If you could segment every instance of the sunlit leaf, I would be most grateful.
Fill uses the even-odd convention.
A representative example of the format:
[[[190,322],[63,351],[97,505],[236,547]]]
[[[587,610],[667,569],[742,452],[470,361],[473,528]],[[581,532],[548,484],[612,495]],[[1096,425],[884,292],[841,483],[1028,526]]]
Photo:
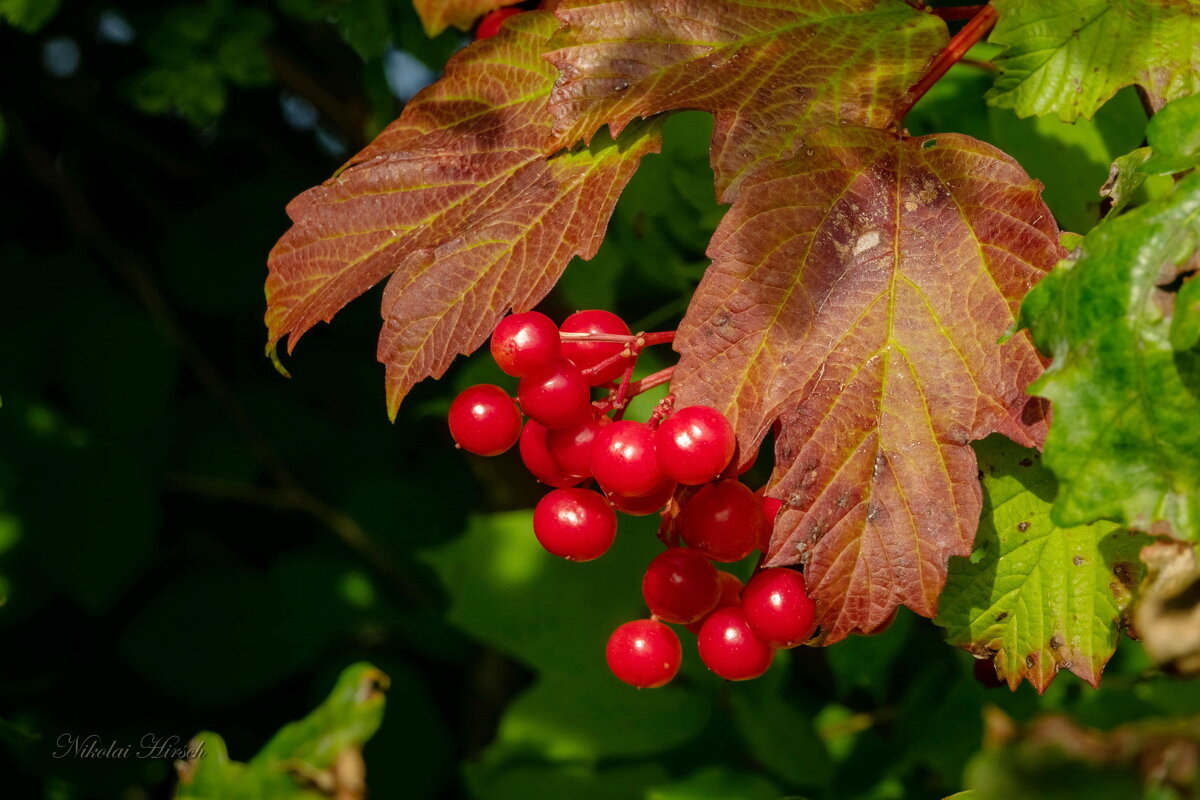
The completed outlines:
[[[936,623],[946,628],[948,641],[981,656],[994,658],[998,675],[1014,688],[1025,678],[1043,692],[1060,669],[1067,669],[1095,686],[1116,645],[1119,629],[1143,570],[1137,555],[1147,539],[1105,522],[1073,528],[1061,528],[1051,521],[1049,511],[1056,487],[1053,475],[1040,464],[1040,454],[993,436],[976,446],[984,489],[984,508],[972,558],[952,560]]]
[[[777,419],[781,424],[769,494],[785,501],[767,556],[769,565],[804,563],[826,642],[882,627],[901,603],[928,617],[935,611],[949,556],[969,554],[982,501],[970,441],[997,431],[1029,445],[1039,441],[1045,425],[1040,408],[1022,390],[1042,369],[1029,340],[1019,336],[999,345],[1023,295],[1062,254],[1054,221],[1039,196],[1039,187],[1016,163],[988,145],[958,134],[911,139],[863,128],[833,128],[813,135],[801,156],[755,174],[721,224],[708,251],[713,260],[675,340],[682,355],[673,384],[681,402],[710,404],[724,411],[734,424],[746,459]]]
[[[1052,513],[1055,522],[1068,527],[1100,519],[1117,520],[1140,530],[1200,541],[1200,395],[1200,360],[1193,351],[1176,352],[1170,338],[1176,296],[1164,288],[1191,267],[1200,249],[1200,176],[1194,175],[1181,182],[1173,194],[1100,225],[1084,239],[1074,261],[1062,263],[1027,298],[1021,310],[1021,326],[1028,327],[1041,351],[1054,359],[1045,374],[1029,391],[1053,401],[1055,422],[1046,441],[1045,462],[1059,480],[1060,488]]]
[[[404,395],[419,379],[443,374],[456,354],[471,352],[484,342],[506,310],[526,310],[544,297],[573,256],[591,257],[598,247],[617,196],[643,156],[659,147],[654,126],[631,127],[616,141],[601,136],[589,146],[547,159],[541,153],[552,124],[545,105],[557,71],[542,58],[544,44],[558,24],[550,14],[531,12],[512,19],[498,36],[476,43],[451,60],[442,79],[418,95],[395,122],[333,178],[295,199],[287,209],[295,224],[273,249],[267,283],[269,348],[287,336],[289,351],[303,333],[388,276],[378,357],[385,364],[389,413],[394,415]]]
[[[712,158],[719,191],[730,201],[738,184],[757,165],[788,156],[803,145],[805,133],[821,125],[846,124],[885,127],[893,122],[899,102],[946,40],[945,24],[900,2],[861,0],[750,3],[738,0],[689,3],[682,0],[627,0],[621,3],[569,0],[558,7],[559,17],[570,26],[554,41],[560,48],[547,56],[563,72],[552,98],[556,146],[569,146],[581,139],[589,140],[604,124],[619,132],[632,120],[676,109],[702,109],[716,114]]]
[[[1200,90],[1200,3],[1196,0],[994,0],[1001,19],[988,40],[1007,48],[995,62],[1002,71],[988,97],[994,104],[1015,110],[1021,116],[1054,114],[1067,123],[1081,116],[1088,118],[1121,87],[1135,83],[1144,89],[1156,111],[1168,101]]]

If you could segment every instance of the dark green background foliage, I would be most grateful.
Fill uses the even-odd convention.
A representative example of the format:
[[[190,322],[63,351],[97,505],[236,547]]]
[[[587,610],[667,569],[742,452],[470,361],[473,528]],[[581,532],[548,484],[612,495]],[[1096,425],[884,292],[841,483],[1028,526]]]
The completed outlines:
[[[401,108],[384,71],[390,57],[403,78],[438,68],[462,40],[452,32],[428,42],[408,4],[400,0],[72,1],[1,0],[0,68],[0,577],[0,797],[61,799],[169,797],[174,779],[167,759],[54,759],[59,736],[97,734],[103,743],[218,730],[237,760],[248,760],[279,726],[313,709],[345,665],[367,659],[392,677],[384,723],[365,751],[373,798],[589,798],[940,798],[973,784],[981,797],[1000,797],[1045,767],[1069,787],[1101,775],[1011,749],[981,753],[986,705],[1023,721],[1055,709],[1102,730],[1137,720],[1200,713],[1195,687],[1152,674],[1138,647],[1123,643],[1098,692],[1063,674],[1046,694],[985,688],[972,674],[972,657],[945,645],[933,624],[902,613],[886,634],[786,656],[760,682],[726,685],[688,654],[681,680],[658,692],[634,692],[613,680],[602,663],[604,638],[617,623],[640,614],[640,571],[657,546],[650,523],[627,523],[612,556],[588,566],[554,561],[533,542],[527,512],[539,491],[511,454],[490,461],[455,452],[442,419],[455,389],[498,375],[484,358],[465,359],[442,383],[420,385],[391,426],[384,412],[381,369],[373,360],[377,297],[350,305],[336,325],[313,332],[287,364],[296,378],[286,382],[262,356],[265,255],[287,224],[283,205],[299,191],[325,178]],[[673,326],[704,266],[703,249],[721,213],[712,198],[704,116],[683,115],[669,123],[664,154],[648,159],[619,206],[609,238],[594,262],[574,265],[544,308],[558,318],[579,307],[615,308],[639,330]],[[913,133],[956,130],[978,135],[1011,152],[1048,185],[1047,199],[1066,228],[1087,229],[1097,218],[1108,163],[1142,142],[1145,119],[1132,93],[1119,94],[1091,123],[1024,120],[982,102],[991,74],[961,65],[909,117]],[[1140,783],[1129,771],[1089,797],[1130,797]]]

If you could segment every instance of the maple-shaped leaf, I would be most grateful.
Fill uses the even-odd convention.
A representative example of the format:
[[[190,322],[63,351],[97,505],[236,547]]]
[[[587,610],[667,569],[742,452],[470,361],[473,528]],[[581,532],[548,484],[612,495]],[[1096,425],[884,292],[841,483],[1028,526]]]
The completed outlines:
[[[443,374],[456,354],[471,352],[484,342],[507,309],[527,310],[546,295],[574,255],[590,258],[599,246],[616,199],[644,154],[657,150],[660,140],[653,124],[631,127],[615,140],[600,136],[588,147],[545,158],[542,146],[551,131],[546,102],[557,72],[541,57],[546,42],[559,23],[549,13],[529,12],[512,18],[498,36],[473,44],[451,60],[442,79],[419,94],[395,121],[333,178],[292,200],[287,210],[295,224],[271,251],[267,284],[269,349],[287,335],[289,352],[304,332],[337,313],[345,304],[391,274],[383,299],[384,324],[377,355],[385,365],[389,415],[393,417],[404,395],[420,379]]]
[[[1001,72],[987,98],[995,105],[1013,109],[1021,116],[1054,114],[1067,123],[1082,116],[1088,118],[1123,86],[1136,84],[1143,88],[1155,111],[1171,100],[1200,91],[1200,2],[1196,0],[994,0],[1000,18],[988,41],[1007,47],[994,61]]]
[[[747,181],[714,237],[708,253],[713,260],[680,327],[676,344],[682,355],[672,383],[682,404],[705,403],[724,411],[735,426],[745,462],[776,419],[781,422],[769,495],[784,500],[767,555],[770,566],[804,563],[827,644],[855,631],[873,632],[885,624],[900,603],[927,617],[935,613],[949,556],[969,554],[982,502],[971,441],[998,431],[1025,444],[1037,444],[1045,429],[1040,404],[1031,405],[1023,390],[1041,371],[1040,360],[1024,335],[997,342],[1013,322],[1018,301],[1062,255],[1055,224],[1036,183],[1009,157],[987,144],[956,133],[912,139],[867,128],[828,128],[815,134],[797,158],[762,170]]]
[[[1106,521],[1064,530],[1051,521],[1049,511],[1057,487],[1053,475],[1041,465],[1039,454],[998,437],[990,437],[975,446],[983,479],[984,505],[974,549],[970,559],[953,558],[935,622],[946,629],[948,641],[973,653],[994,658],[998,675],[1014,689],[1026,678],[1042,693],[1060,669],[1067,669],[1095,687],[1116,646],[1119,628],[1132,599],[1132,590],[1144,571],[1138,552],[1150,540]]]
[[[1039,349],[1054,360],[1043,377],[1029,390],[1054,402],[1055,424],[1046,440],[1045,463],[1061,482],[1052,514],[1059,525],[1076,525],[1103,518],[1120,521],[1136,529],[1200,542],[1200,353],[1191,337],[1172,330],[1178,315],[1189,321],[1195,289],[1179,293],[1184,305],[1176,310],[1176,294],[1164,288],[1195,267],[1200,256],[1200,174],[1181,180],[1172,194],[1099,225],[1084,238],[1071,261],[1058,266],[1027,298],[1021,309],[1021,324],[1029,328]]]
[[[605,126],[617,132],[633,119],[676,109],[701,109],[715,114],[712,157],[718,188],[724,200],[732,200],[739,182],[757,165],[789,156],[801,145],[805,132],[822,125],[843,124],[883,127],[894,123],[898,104],[948,39],[943,21],[894,0],[775,0],[751,3],[744,0],[711,0],[699,4],[682,0],[626,0],[620,4],[598,0],[565,0],[556,11],[568,27],[554,40],[561,48],[547,56],[563,73],[550,102],[556,121],[554,146],[568,146]]]
[[[475,21],[487,13],[498,8],[517,4],[522,0],[413,0],[413,5],[421,20],[427,36],[435,36],[451,26],[466,32],[474,25]]]

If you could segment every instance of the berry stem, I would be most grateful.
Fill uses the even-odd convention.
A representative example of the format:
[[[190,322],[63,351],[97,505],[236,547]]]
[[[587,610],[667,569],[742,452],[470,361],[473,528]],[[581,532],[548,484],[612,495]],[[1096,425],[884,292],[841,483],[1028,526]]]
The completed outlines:
[[[925,74],[906,94],[899,105],[895,118],[899,124],[911,109],[937,81],[941,79],[952,66],[963,58],[968,51],[987,34],[997,21],[998,13],[990,4],[982,7],[950,41],[934,60]]]
[[[675,367],[671,366],[633,382],[629,383],[627,397],[631,397],[636,396],[650,389],[666,383],[670,383]]]
[[[616,334],[560,332],[561,341],[582,342],[604,342],[625,343],[639,348],[671,342],[675,339],[676,331],[665,331],[661,332],[643,333],[629,335]]]

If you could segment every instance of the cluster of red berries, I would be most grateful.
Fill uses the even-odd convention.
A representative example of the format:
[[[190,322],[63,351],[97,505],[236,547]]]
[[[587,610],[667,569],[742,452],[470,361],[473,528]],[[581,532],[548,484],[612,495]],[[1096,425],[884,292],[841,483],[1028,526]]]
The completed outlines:
[[[643,581],[643,594],[653,617],[624,624],[613,633],[607,648],[607,663],[618,678],[639,688],[661,687],[677,673],[683,655],[677,634],[664,623],[680,624],[697,633],[700,658],[714,672],[730,681],[759,677],[771,664],[775,649],[798,646],[814,633],[814,609],[800,573],[786,568],[759,570],[744,588],[734,575],[716,569],[711,562],[732,563],[766,547],[779,500],[761,499],[743,483],[726,476],[737,445],[731,423],[717,409],[698,405],[674,409],[669,395],[645,423],[620,419],[629,397],[669,378],[670,371],[632,383],[632,370],[643,347],[672,340],[673,333],[633,335],[621,319],[608,311],[588,310],[571,315],[559,326],[538,311],[514,314],[501,321],[490,340],[493,358],[502,371],[519,379],[516,401],[499,385],[470,386],[453,401],[449,414],[450,433],[461,448],[480,455],[498,455],[518,443],[522,462],[538,480],[554,488],[539,501],[532,517],[535,536],[548,552],[574,561],[589,561],[603,555],[615,540],[618,512],[643,516],[664,510],[667,550],[651,561]],[[609,386],[607,396],[593,403],[592,388]],[[579,483],[593,480],[598,489],[578,488]]]

